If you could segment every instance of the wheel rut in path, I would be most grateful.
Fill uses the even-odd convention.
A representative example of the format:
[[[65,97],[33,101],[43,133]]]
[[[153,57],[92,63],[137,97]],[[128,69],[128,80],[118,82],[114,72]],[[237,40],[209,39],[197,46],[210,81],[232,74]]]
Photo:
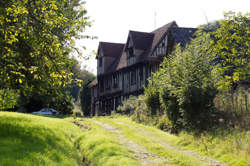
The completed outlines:
[[[95,123],[101,126],[105,129],[111,132],[116,134],[119,138],[119,144],[126,146],[129,150],[133,152],[134,156],[135,157],[139,160],[142,166],[164,166],[168,165],[168,160],[165,158],[149,152],[142,146],[137,144],[131,140],[128,139],[124,136],[123,135],[119,128],[117,128],[101,122],[99,121],[92,121]]]
[[[189,150],[185,150],[170,144],[169,144],[165,141],[158,137],[154,136],[153,136],[144,130],[143,130],[137,127],[135,127],[131,125],[120,122],[115,122],[115,123],[129,127],[129,128],[134,130],[138,132],[139,134],[149,138],[151,138],[152,142],[157,143],[169,149],[171,149],[178,152],[182,153],[186,155],[194,158],[198,160],[202,165],[203,166],[226,166],[228,165],[212,158],[207,156],[203,156],[199,154],[196,152]]]

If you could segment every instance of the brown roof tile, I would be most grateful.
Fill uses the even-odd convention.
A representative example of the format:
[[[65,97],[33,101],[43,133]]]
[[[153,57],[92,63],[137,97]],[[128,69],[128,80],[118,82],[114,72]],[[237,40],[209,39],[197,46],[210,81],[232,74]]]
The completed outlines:
[[[114,57],[118,57],[116,56],[119,55],[123,49],[124,45],[125,44],[119,43],[114,43],[104,42],[100,42],[99,44],[99,48],[102,48],[103,50],[104,56]]]
[[[174,27],[178,27],[178,26],[175,21],[173,21],[153,31],[152,33],[154,33],[154,38],[151,49],[152,51],[160,41],[169,28]]]
[[[140,57],[140,61],[148,60],[152,61],[153,60],[157,60],[157,58],[153,58],[153,59],[148,56],[152,53],[158,44],[164,37],[167,32],[171,33],[175,43],[181,43],[181,45],[185,44],[188,40],[189,41],[196,29],[194,28],[184,28],[178,27],[178,26],[175,21],[173,21],[149,33],[145,32],[131,31],[129,31],[129,35],[131,35],[134,45],[135,48],[139,49],[144,50]],[[113,61],[108,64],[110,64],[105,73],[110,73],[126,67],[127,65],[127,55],[126,50],[125,52],[127,46],[125,44],[117,43],[100,42],[99,47],[103,48],[104,56],[113,57],[110,61],[112,60]]]
[[[135,31],[130,31],[129,34],[130,32],[134,45],[134,47],[137,49],[143,50],[147,50],[152,45],[153,37],[154,39],[154,34],[152,33],[141,32]]]

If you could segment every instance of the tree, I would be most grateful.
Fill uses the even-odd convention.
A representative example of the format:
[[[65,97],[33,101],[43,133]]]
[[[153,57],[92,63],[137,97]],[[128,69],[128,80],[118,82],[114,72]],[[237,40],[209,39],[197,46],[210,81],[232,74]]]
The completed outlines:
[[[80,96],[80,92],[83,87],[83,86],[87,86],[87,84],[91,82],[91,81],[95,79],[95,75],[88,71],[84,69],[81,69],[81,66],[79,65],[77,60],[73,60],[75,61],[75,65],[73,65],[72,69],[73,77],[74,79],[81,80],[81,85],[79,86],[80,85],[76,82],[72,82],[70,85],[69,84],[67,89],[69,90],[71,95],[74,99],[75,102],[78,101],[78,100]]]
[[[231,12],[225,14],[225,18],[220,22],[220,27],[211,35],[215,37],[215,42],[212,43],[213,48],[214,52],[214,57],[218,59],[218,66],[217,70],[220,72],[223,77],[219,82],[219,87],[224,88],[231,87],[232,84],[236,84],[241,81],[249,81],[250,71],[249,54],[250,56],[250,14],[248,13],[244,15],[240,13],[236,14],[236,13]]]
[[[158,94],[160,103],[156,102],[159,106],[161,104],[163,110],[171,122],[172,128],[185,127],[193,127],[198,125],[201,128],[204,123],[204,118],[202,122],[200,117],[207,115],[210,111],[213,105],[213,100],[217,92],[217,90],[214,82],[213,67],[211,64],[212,60],[212,50],[210,47],[211,37],[207,34],[200,31],[196,33],[197,37],[191,41],[191,43],[186,45],[185,48],[181,48],[178,44],[173,52],[165,58],[158,72],[154,73],[152,78],[146,88],[146,105],[151,107],[155,102],[147,102],[147,98],[151,99],[150,95]],[[156,99],[151,101],[157,101]]]
[[[86,15],[86,9],[83,7],[84,3],[79,0],[2,0],[0,3],[0,72],[2,89],[5,88],[19,89],[22,97],[28,98],[41,95],[56,96],[61,92],[61,87],[64,86],[72,81],[72,74],[71,70],[73,63],[70,57],[70,52],[77,50],[74,46],[74,39],[85,38],[90,37],[82,35],[82,33],[86,27],[90,26],[89,18]]]
[[[84,116],[90,116],[91,112],[91,89],[88,85],[95,79],[95,76],[94,75],[87,72],[85,73],[87,73],[83,81],[79,96],[81,105],[82,111],[84,114]]]

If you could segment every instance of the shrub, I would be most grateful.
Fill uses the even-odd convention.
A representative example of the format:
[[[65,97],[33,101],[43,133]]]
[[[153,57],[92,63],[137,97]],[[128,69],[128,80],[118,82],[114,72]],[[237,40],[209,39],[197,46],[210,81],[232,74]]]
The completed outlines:
[[[209,35],[198,31],[196,38],[192,40],[190,44],[187,44],[184,49],[177,45],[175,51],[164,60],[159,71],[153,74],[153,77],[149,81],[149,85],[145,88],[146,102],[147,106],[151,112],[151,115],[155,115],[157,110],[161,116],[165,113],[170,121],[173,128],[188,127],[202,127],[200,118],[209,112],[213,107],[213,100],[217,92],[217,90],[214,81],[214,76],[212,72],[213,67],[211,64],[212,60],[211,51],[208,47],[211,41]]]
[[[156,115],[160,113],[160,104],[159,95],[159,91],[153,88],[149,85],[148,88],[145,89],[145,102],[147,107],[150,112],[150,113],[152,116]]]
[[[169,89],[166,87],[165,87],[161,90],[160,95],[160,99],[162,106],[165,111],[168,118],[172,123],[171,124],[173,128],[177,128],[177,126],[181,126],[181,114],[180,109],[178,103],[177,97],[170,93]]]
[[[122,103],[122,105],[118,106],[117,111],[119,112],[117,113],[125,114],[130,115],[128,114],[133,114],[134,110],[135,111],[137,104],[138,106],[137,101],[137,97],[135,96],[130,96],[129,98],[125,99]]]

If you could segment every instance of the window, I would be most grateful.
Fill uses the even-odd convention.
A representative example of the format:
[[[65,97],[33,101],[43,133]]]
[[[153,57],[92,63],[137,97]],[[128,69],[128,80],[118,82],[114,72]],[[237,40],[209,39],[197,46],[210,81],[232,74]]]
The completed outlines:
[[[118,87],[118,76],[119,75],[115,74],[113,76],[113,87],[116,88]]]
[[[143,79],[143,67],[140,67],[139,73],[140,77],[141,82]]]
[[[130,81],[130,72],[127,73],[127,79],[129,83]]]
[[[103,92],[104,90],[104,84],[103,80],[100,80],[100,91]]]
[[[131,72],[131,85],[137,84],[136,83],[136,70],[132,71]]]
[[[111,85],[111,81],[110,77],[109,77],[105,79],[105,89],[108,90],[110,89]]]
[[[101,58],[103,57],[99,58],[99,67],[101,67],[103,63],[103,58]]]

